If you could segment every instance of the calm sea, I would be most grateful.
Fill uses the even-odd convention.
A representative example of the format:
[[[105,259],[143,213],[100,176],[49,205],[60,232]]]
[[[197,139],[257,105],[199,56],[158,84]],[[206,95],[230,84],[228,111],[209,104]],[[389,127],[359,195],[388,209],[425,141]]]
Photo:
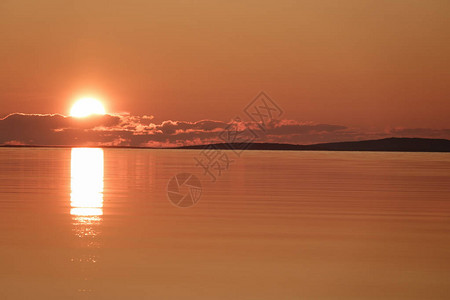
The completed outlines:
[[[216,181],[195,159],[207,159],[205,153],[194,150],[63,149],[41,148],[1,148],[0,156],[0,299],[448,299],[450,292],[450,153],[300,152],[248,151],[237,157],[233,152],[224,152],[232,161],[227,168],[209,168]],[[168,199],[168,184],[172,177],[180,173],[192,174],[201,184],[181,185],[177,194],[170,185],[171,196],[187,195],[196,204],[187,208],[179,208]]]

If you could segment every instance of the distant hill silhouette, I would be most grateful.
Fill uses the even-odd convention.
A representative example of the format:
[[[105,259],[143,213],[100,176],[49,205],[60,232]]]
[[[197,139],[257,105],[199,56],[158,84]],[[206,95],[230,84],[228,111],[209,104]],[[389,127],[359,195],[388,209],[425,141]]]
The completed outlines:
[[[306,145],[280,144],[278,143],[253,143],[248,146],[247,150],[289,150],[312,151],[388,151],[411,152],[450,152],[450,140],[442,139],[412,138],[397,138],[396,137],[383,139],[345,142],[325,143]],[[236,149],[242,148],[242,144],[230,144],[221,143],[217,144],[213,144],[215,148],[222,149],[229,149],[230,146]],[[198,145],[196,146],[191,146],[179,147],[176,149],[203,149],[209,145]]]
[[[311,151],[387,151],[410,152],[450,152],[450,140],[444,139],[412,138],[393,138],[345,142],[324,143],[308,145],[301,145],[274,143],[252,143],[244,146],[246,150],[272,150]],[[225,143],[219,143],[217,144],[211,144],[190,146],[174,147],[166,147],[161,149],[203,149],[212,145],[216,148],[225,150],[231,147],[235,149],[242,149],[244,145],[236,143],[227,144]],[[0,145],[0,147],[46,147],[65,148],[80,147],[78,146],[54,146],[32,145]],[[122,146],[101,146],[101,148],[116,148],[139,149],[160,149],[162,148],[148,147]],[[90,148],[98,148],[98,146],[93,146]]]

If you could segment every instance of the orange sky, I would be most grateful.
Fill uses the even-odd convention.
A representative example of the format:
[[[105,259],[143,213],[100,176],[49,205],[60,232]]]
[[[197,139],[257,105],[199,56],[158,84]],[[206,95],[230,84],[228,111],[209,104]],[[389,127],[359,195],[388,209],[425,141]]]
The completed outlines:
[[[110,112],[129,112],[133,115],[154,115],[155,121],[174,120],[195,121],[205,119],[226,121],[242,112],[242,108],[261,90],[268,92],[283,108],[287,119],[380,129],[398,127],[421,128],[449,128],[450,102],[450,2],[446,0],[422,1],[345,0],[215,1],[84,0],[72,1],[42,0],[1,0],[0,8],[0,118],[14,112],[31,113],[59,113],[67,115],[76,97],[88,94],[96,95],[105,100],[105,105]]]

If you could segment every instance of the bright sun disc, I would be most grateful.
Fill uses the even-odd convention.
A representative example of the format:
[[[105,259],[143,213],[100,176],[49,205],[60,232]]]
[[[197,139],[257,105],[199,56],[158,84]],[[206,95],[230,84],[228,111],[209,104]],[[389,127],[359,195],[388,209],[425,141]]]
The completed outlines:
[[[72,106],[70,113],[71,116],[76,117],[86,117],[94,114],[103,115],[106,113],[105,109],[101,103],[97,100],[93,98],[83,98],[79,100]]]

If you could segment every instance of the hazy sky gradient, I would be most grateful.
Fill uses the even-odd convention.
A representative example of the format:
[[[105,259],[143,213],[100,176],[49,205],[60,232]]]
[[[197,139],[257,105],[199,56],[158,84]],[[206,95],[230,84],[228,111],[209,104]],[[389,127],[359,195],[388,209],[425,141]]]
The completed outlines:
[[[14,112],[33,113],[59,113],[67,115],[75,99],[86,94],[96,95],[103,100],[109,112],[128,112],[134,115],[153,115],[155,123],[170,120],[196,121],[206,119],[227,121],[240,113],[243,107],[261,90],[268,92],[283,108],[288,119],[381,130],[397,127],[449,129],[450,101],[450,4],[449,0],[419,1],[348,0],[280,1],[149,1],[85,0],[71,1],[43,0],[38,1],[1,0],[0,8],[0,117]]]

